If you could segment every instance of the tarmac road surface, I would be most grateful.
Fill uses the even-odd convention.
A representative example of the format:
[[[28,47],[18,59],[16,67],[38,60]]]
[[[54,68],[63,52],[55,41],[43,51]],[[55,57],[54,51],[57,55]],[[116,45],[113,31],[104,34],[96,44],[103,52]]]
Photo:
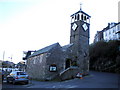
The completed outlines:
[[[28,89],[33,88],[119,88],[120,90],[120,74],[110,73],[104,72],[90,71],[90,75],[83,77],[83,79],[76,78],[74,79],[64,81],[60,82],[54,81],[36,81],[34,80],[30,81],[30,83],[26,85],[22,84],[19,84],[15,85],[9,84],[4,81],[3,86],[2,85],[3,90],[5,89],[3,88],[30,88]]]

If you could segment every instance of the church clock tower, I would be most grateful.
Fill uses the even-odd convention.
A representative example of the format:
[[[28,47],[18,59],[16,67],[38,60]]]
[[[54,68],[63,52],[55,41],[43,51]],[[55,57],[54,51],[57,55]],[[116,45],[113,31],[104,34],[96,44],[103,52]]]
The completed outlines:
[[[90,16],[86,13],[80,8],[81,9],[77,12],[71,15],[71,29],[70,40],[70,44],[74,43],[73,44],[72,48],[73,60],[76,61],[80,70],[80,72],[81,72],[85,73],[89,71],[89,38],[90,22]]]

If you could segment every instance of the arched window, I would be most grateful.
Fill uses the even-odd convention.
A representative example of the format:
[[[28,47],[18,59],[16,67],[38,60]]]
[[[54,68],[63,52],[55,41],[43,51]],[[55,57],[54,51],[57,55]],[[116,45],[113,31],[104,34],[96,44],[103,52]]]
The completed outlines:
[[[85,22],[87,19],[85,15],[84,18]]]
[[[75,21],[77,18],[75,14],[75,16]]]
[[[83,13],[81,16],[81,20],[83,20]]]
[[[79,13],[77,16],[77,20],[79,20]]]

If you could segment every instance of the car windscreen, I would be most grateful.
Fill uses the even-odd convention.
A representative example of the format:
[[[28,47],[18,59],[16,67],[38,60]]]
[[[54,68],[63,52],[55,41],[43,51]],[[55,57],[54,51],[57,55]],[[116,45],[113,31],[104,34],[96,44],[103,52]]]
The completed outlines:
[[[26,73],[24,72],[17,72],[17,75],[26,75]]]

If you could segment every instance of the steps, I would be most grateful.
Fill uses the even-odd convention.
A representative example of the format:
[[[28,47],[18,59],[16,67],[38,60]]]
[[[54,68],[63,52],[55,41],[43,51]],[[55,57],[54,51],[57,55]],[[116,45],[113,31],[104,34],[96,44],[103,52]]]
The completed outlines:
[[[60,72],[59,77],[60,75],[61,80],[65,80],[75,78],[77,73],[78,73],[78,67],[70,67],[64,70],[65,71]]]

